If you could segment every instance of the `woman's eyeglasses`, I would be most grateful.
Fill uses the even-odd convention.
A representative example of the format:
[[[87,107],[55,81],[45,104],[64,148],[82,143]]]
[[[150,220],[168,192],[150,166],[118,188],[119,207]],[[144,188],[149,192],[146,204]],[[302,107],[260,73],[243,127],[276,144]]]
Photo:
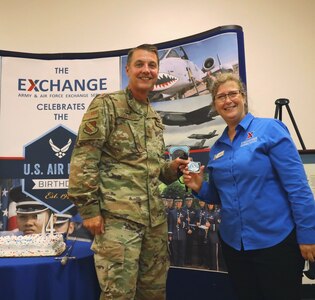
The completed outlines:
[[[225,94],[219,94],[215,96],[215,100],[219,102],[225,102],[227,98],[227,97],[231,100],[233,100],[237,98],[237,96],[242,92],[239,90],[234,90],[236,91],[231,91]]]

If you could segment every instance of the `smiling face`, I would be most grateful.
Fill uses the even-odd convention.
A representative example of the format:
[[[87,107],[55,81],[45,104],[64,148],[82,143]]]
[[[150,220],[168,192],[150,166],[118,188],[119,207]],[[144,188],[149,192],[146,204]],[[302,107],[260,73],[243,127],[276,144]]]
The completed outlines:
[[[234,80],[230,80],[220,85],[214,98],[214,102],[215,108],[219,115],[224,119],[228,126],[232,126],[235,127],[244,117],[246,113],[245,110],[245,99],[244,94],[240,91],[240,87],[237,82],[233,81]],[[233,96],[228,96],[227,94],[231,95]]]
[[[155,53],[142,49],[138,49],[133,52],[131,59],[129,63],[126,67],[126,72],[129,78],[129,82],[128,86],[132,93],[134,97],[138,100],[146,100],[149,93],[153,88],[157,80],[159,68],[158,67],[158,59]]]

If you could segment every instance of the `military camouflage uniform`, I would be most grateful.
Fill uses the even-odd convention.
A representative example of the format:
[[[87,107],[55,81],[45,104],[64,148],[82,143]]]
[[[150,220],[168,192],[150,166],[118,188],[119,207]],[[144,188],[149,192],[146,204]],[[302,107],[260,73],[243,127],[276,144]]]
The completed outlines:
[[[165,286],[169,260],[167,249],[167,228],[163,202],[161,201],[158,187],[161,181],[168,184],[177,179],[177,173],[171,170],[168,162],[163,159],[164,148],[163,131],[164,127],[159,116],[149,104],[139,102],[134,99],[130,91],[126,89],[112,94],[103,94],[94,98],[83,118],[79,131],[75,147],[72,155],[69,182],[69,197],[75,202],[83,219],[103,215],[105,219],[105,234],[96,236],[92,246],[95,253],[95,262],[99,280],[102,290],[101,299],[156,299],[160,300],[165,298]]]

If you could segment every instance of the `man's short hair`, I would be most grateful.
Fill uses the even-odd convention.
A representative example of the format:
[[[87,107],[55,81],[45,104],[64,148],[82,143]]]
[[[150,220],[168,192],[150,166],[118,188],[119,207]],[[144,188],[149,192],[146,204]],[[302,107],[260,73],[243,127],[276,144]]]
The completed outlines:
[[[154,53],[156,54],[158,66],[159,64],[159,56],[157,47],[151,44],[143,44],[131,49],[128,53],[127,60],[127,65],[129,65],[131,61],[133,54],[136,50],[143,50]]]

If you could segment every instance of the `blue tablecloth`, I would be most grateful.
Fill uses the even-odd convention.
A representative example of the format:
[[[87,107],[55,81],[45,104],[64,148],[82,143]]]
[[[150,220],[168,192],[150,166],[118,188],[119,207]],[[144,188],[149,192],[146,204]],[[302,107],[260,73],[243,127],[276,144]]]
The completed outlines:
[[[75,259],[69,259],[65,265],[62,265],[60,261],[52,257],[16,258],[0,258],[0,299],[3,300],[92,300],[98,300],[100,291],[94,267],[93,253],[90,249],[91,243],[89,242],[76,241],[73,245],[71,256],[76,257]],[[74,241],[67,241],[69,247]]]

